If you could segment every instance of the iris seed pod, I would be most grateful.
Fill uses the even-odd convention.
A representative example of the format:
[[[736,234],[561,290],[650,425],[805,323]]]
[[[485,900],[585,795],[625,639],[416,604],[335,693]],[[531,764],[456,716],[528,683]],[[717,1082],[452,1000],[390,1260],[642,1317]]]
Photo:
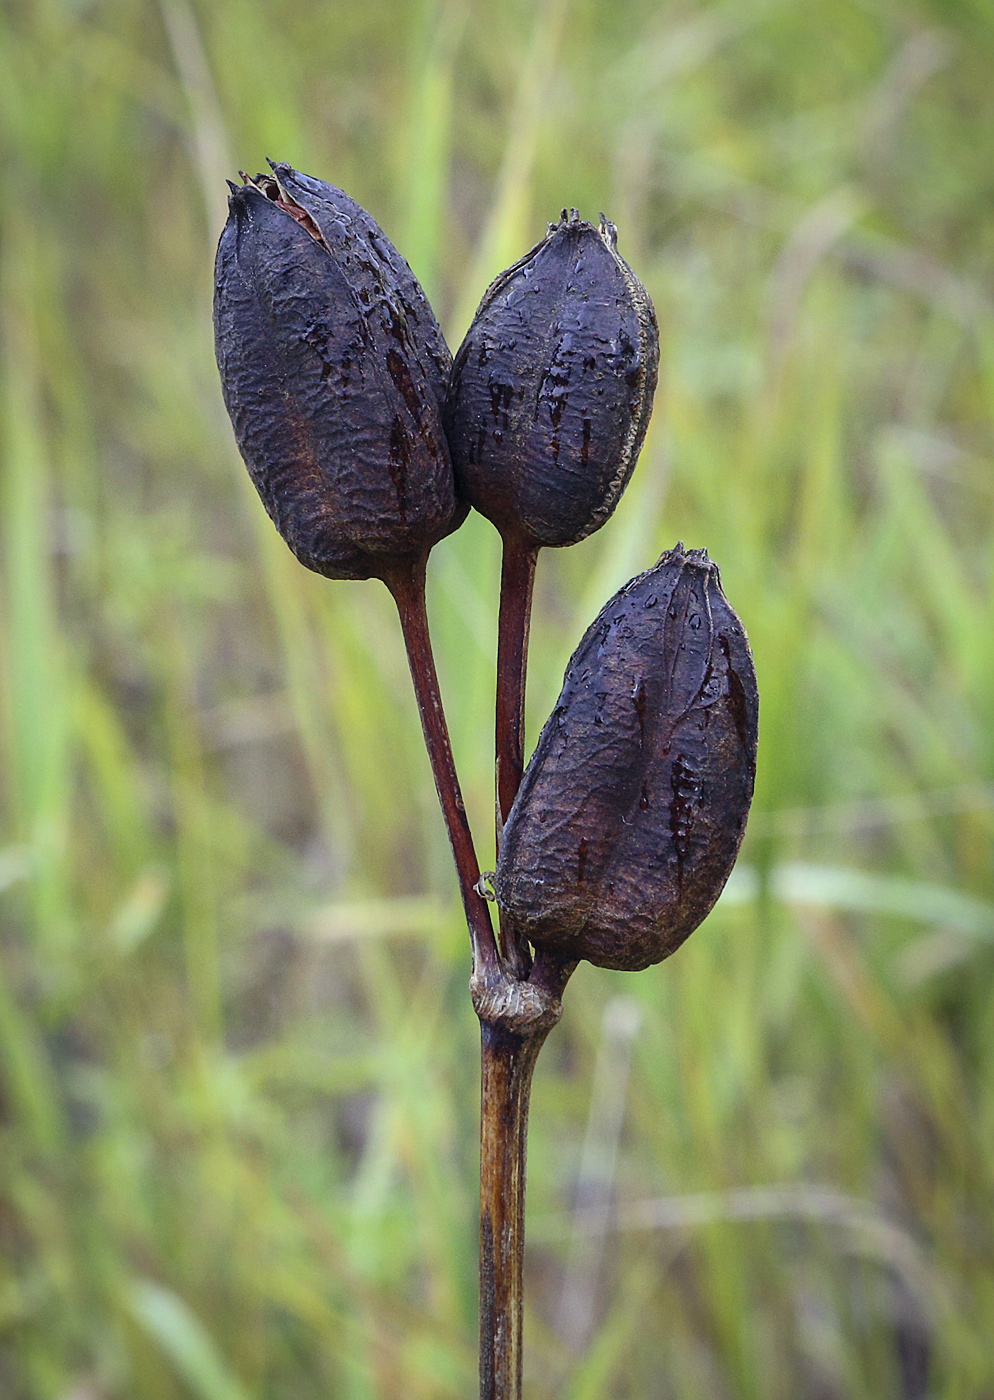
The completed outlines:
[[[740,846],[754,786],[758,715],[755,674],[745,631],[721,591],[718,569],[703,550],[685,552],[680,544],[614,596],[588,630],[569,663],[559,700],[541,735],[504,829],[495,890],[504,920],[541,950],[615,969],[639,970],[670,955],[707,915],[724,886]]]
[[[286,542],[304,565],[332,578],[386,577],[401,562],[424,554],[463,520],[467,508],[458,502],[440,412],[451,358],[432,311],[410,268],[364,209],[337,188],[275,163],[274,177],[261,175],[230,188],[229,217],[216,254],[214,314],[216,349],[224,396],[240,451],[266,508]]]
[[[599,230],[566,210],[542,242],[496,279],[484,297],[454,363],[445,408],[445,424],[457,480],[468,501],[503,533],[534,547],[571,545],[589,535],[608,519],[629,479],[645,436],[658,372],[658,331],[653,307],[643,285],[616,251],[616,228],[602,216]]]

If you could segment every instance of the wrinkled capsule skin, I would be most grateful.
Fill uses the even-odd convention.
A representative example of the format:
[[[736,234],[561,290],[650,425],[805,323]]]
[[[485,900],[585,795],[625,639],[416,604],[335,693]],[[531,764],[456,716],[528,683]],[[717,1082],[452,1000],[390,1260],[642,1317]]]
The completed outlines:
[[[616,227],[602,217],[599,230],[566,210],[544,240],[491,284],[454,362],[445,409],[445,425],[460,490],[502,533],[534,546],[562,546],[580,541],[605,522],[618,502],[637,460],[649,420],[658,371],[658,331],[653,307],[644,287],[616,251]]]
[[[759,698],[745,631],[721,592],[718,570],[703,551],[684,552],[680,544],[612,598],[585,635],[570,662],[556,708],[542,732],[503,833],[495,886],[502,917],[540,949],[614,969],[640,970],[670,955],[707,915],[724,886],[741,843],[754,786]]]
[[[330,578],[386,577],[403,562],[422,555],[463,520],[467,508],[458,502],[440,413],[451,358],[431,309],[414,275],[368,213],[337,188],[275,163],[273,177],[260,175],[231,190],[229,216],[216,253],[214,314],[216,351],[225,402],[240,450],[269,515],[301,563]]]

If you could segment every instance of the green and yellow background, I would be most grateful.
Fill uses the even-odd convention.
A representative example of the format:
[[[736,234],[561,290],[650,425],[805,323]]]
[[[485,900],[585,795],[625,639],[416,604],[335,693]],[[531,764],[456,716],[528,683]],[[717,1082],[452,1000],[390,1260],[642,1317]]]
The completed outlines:
[[[212,359],[212,254],[225,214],[225,177],[275,157],[344,187],[376,216],[422,280],[455,347],[489,278],[536,241],[563,205],[609,215],[660,316],[663,368],[651,432],[626,498],[600,534],[540,560],[529,692],[529,742],[553,704],[571,647],[611,592],[677,540],[709,549],[753,642],[761,694],[760,765],[751,827],[728,895],[676,958],[638,976],[579,969],[538,1069],[532,1112],[525,1391],[538,1400],[991,1400],[994,1369],[994,6],[975,0],[1,0],[0,52],[0,1397],[11,1400],[460,1400],[475,1392],[477,1028],[467,994],[467,941],[391,603],[382,585],[327,583],[299,568],[265,517],[235,451]],[[454,746],[484,867],[493,863],[491,742],[498,546],[478,516],[432,554],[429,602]]]

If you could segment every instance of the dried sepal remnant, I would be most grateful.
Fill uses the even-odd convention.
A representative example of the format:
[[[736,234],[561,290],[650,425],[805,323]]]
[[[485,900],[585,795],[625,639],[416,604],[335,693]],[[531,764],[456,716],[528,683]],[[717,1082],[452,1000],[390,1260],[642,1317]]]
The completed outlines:
[[[612,968],[638,970],[666,958],[694,930],[712,908],[732,868],[743,835],[754,784],[759,698],[745,630],[722,594],[718,570],[703,550],[685,552],[680,544],[612,598],[585,635],[570,662],[555,710],[544,728],[504,830],[495,886],[503,917],[538,948]]]
[[[445,409],[445,424],[459,485],[471,504],[493,522],[501,532],[535,546],[561,546],[577,542],[599,528],[614,510],[635,465],[649,420],[658,371],[658,330],[652,304],[640,281],[617,252],[615,226],[603,218],[598,229],[566,210],[541,243],[498,277],[486,293],[454,362]]]
[[[340,190],[277,163],[272,176],[260,175],[230,189],[229,217],[216,254],[214,314],[216,349],[224,396],[240,450],[264,504],[283,537],[303,564],[332,578],[386,577],[402,562],[422,555],[463,520],[467,508],[458,501],[440,413],[451,357],[418,280],[368,213]]]

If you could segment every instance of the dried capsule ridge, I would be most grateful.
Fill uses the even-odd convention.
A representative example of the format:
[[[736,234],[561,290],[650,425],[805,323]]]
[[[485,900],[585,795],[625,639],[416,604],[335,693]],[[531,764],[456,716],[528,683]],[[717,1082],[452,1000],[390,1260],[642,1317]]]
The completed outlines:
[[[614,509],[635,464],[649,420],[658,367],[658,332],[653,308],[644,287],[618,253],[616,227],[602,216],[598,229],[566,209],[542,242],[498,277],[486,293],[454,362],[445,409],[445,424],[457,478],[468,500],[505,534],[536,546],[573,544],[598,528]]]
[[[231,190],[228,221],[219,243],[215,279],[215,339],[225,401],[241,453],[269,514],[302,564],[335,578],[385,577],[400,561],[420,556],[463,520],[466,508],[458,502],[440,411],[450,360],[440,329],[412,272],[369,214],[340,190],[277,163],[272,176],[260,175]]]
[[[404,350],[413,355],[439,406],[443,402],[452,359],[430,304],[410,267],[369,213],[342,190],[302,173],[285,163],[274,163],[272,176],[259,175],[252,182],[308,229],[341,266],[359,304],[379,318],[382,325]]]
[[[704,553],[676,547],[612,598],[585,635],[570,662],[556,708],[544,728],[504,831],[495,887],[503,916],[537,947],[608,967],[638,970],[673,952],[710,911],[730,872],[742,838],[754,784],[758,710],[755,675],[744,629],[722,594],[717,568]]]

